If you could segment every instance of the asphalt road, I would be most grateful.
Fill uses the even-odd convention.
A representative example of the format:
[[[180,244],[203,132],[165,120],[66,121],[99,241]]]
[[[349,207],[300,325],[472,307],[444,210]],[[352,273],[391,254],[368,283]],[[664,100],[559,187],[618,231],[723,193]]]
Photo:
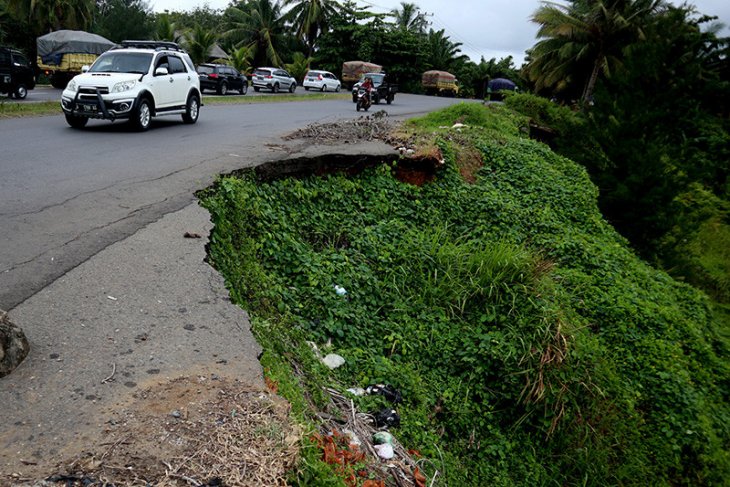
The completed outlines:
[[[133,234],[145,225],[184,207],[194,200],[194,192],[209,185],[219,174],[281,158],[281,135],[312,123],[360,117],[350,100],[334,100],[203,106],[198,124],[186,126],[177,116],[154,120],[151,129],[144,133],[133,132],[123,124],[92,120],[84,131],[68,128],[62,115],[0,120],[0,309],[10,310],[64,274],[112,244]],[[399,94],[392,105],[373,106],[371,112],[383,109],[392,117],[407,117],[425,113],[458,102],[452,99]]]
[[[62,90],[46,85],[37,85],[34,89],[29,91],[27,98],[20,103],[40,102],[45,101],[60,101]],[[266,91],[255,92],[250,86],[245,96],[256,97],[280,96],[287,93],[276,94]],[[296,95],[305,96],[313,94],[322,94],[318,91],[307,91],[302,87],[298,87],[295,93]],[[13,102],[17,102],[18,100],[9,98],[7,95],[0,95],[0,100],[5,100]],[[211,91],[206,91],[203,96],[212,97],[218,97]],[[228,96],[241,96],[236,92],[231,92]]]

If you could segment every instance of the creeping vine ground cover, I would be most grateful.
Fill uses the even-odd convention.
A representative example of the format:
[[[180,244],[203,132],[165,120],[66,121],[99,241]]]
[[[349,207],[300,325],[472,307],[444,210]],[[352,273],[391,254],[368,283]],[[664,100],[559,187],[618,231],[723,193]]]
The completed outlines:
[[[211,261],[225,276],[234,299],[251,314],[254,329],[266,352],[261,360],[302,421],[314,423],[314,408],[324,406],[321,386],[343,388],[388,382],[403,392],[402,425],[393,432],[403,444],[428,458],[426,474],[439,470],[438,485],[721,485],[730,477],[727,343],[705,294],[643,263],[602,217],[596,205],[597,191],[581,167],[551,152],[547,146],[521,137],[522,119],[505,109],[461,104],[413,122],[407,128],[441,147],[446,162],[434,181],[418,187],[397,181],[389,164],[352,176],[337,175],[259,182],[252,176],[222,179],[201,197],[215,224],[210,247]],[[305,450],[304,463],[291,480],[298,484],[337,485],[330,472]],[[477,148],[484,162],[474,183],[466,183],[458,171],[459,153]],[[316,360],[306,342],[327,343],[348,362],[331,372]],[[356,398],[361,409],[376,407],[377,398]],[[458,121],[468,125],[459,134],[443,127]],[[335,292],[334,285],[345,287],[346,297]]]

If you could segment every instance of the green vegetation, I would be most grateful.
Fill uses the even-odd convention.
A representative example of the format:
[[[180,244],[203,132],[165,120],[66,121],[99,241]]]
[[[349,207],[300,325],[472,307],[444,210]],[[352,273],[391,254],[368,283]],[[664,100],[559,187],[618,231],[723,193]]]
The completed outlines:
[[[0,118],[14,118],[32,116],[37,116],[57,114],[61,113],[61,108],[58,101],[41,102],[35,103],[10,101],[0,99]]]
[[[257,333],[267,351],[263,361],[303,422],[325,402],[319,386],[336,382],[344,386],[379,381],[396,383],[408,396],[400,439],[427,454],[452,484],[719,485],[728,476],[728,393],[727,348],[730,309],[730,40],[690,5],[657,0],[577,0],[539,6],[531,19],[539,25],[539,39],[519,73],[510,58],[468,61],[444,30],[434,31],[417,4],[406,2],[386,15],[346,0],[240,0],[219,11],[206,6],[154,15],[145,0],[0,0],[0,42],[21,47],[33,57],[35,36],[60,27],[90,30],[114,40],[151,37],[182,42],[200,61],[214,42],[232,55],[230,62],[243,71],[262,64],[287,65],[300,76],[309,66],[339,73],[343,61],[361,59],[383,65],[405,91],[419,92],[421,72],[436,68],[453,72],[461,82],[460,96],[483,98],[487,79],[505,76],[545,98],[520,93],[506,99],[506,109],[454,108],[411,123],[427,150],[439,147],[448,162],[434,183],[418,188],[396,182],[386,166],[354,178],[287,180],[266,184],[226,179],[205,199],[218,224],[211,249],[217,266],[227,275],[233,295],[253,314]],[[332,340],[351,365],[331,376],[323,371],[304,342]],[[330,468],[317,462],[315,445],[307,446],[298,482],[322,484]],[[58,105],[0,102],[0,117],[58,113]],[[309,97],[249,97],[206,98],[206,104],[313,100]],[[471,127],[460,133],[448,133],[440,128],[458,121]],[[334,283],[351,290],[344,301],[331,293]],[[524,138],[529,133],[556,151]]]
[[[538,91],[560,102],[573,104],[581,96],[580,113],[530,95],[517,95],[506,101],[509,106],[552,130],[548,141],[556,151],[585,166],[595,184],[601,189],[599,205],[603,213],[647,260],[663,267],[675,277],[699,286],[720,302],[730,304],[728,256],[730,245],[730,222],[728,214],[730,161],[730,76],[729,39],[718,37],[718,29],[709,24],[714,19],[698,15],[689,5],[676,7],[654,0],[619,2],[573,0],[565,6],[545,5],[532,18],[540,25],[542,39],[530,52],[530,61],[523,70]],[[566,27],[577,26],[575,32]],[[595,72],[597,64],[604,68]]]
[[[349,177],[338,175],[260,182],[252,176],[225,178],[201,197],[215,224],[210,247],[211,262],[225,275],[233,298],[251,313],[254,330],[265,351],[262,362],[301,420],[315,424],[314,410],[326,404],[321,386],[348,387],[390,382],[403,393],[402,426],[394,430],[401,443],[426,455],[448,485],[721,485],[730,477],[727,328],[716,317],[722,314],[703,293],[644,263],[604,219],[596,205],[598,194],[585,169],[523,135],[526,119],[504,108],[462,104],[413,122],[407,129],[435,139],[447,162],[432,182],[419,187],[397,181],[389,164]],[[328,467],[317,460],[316,450],[307,447],[301,469],[291,480],[302,485],[337,485]],[[315,359],[307,340],[323,345],[331,339],[333,350],[347,358],[346,366],[331,372]],[[463,181],[457,166],[463,152],[477,149],[484,164],[473,184]],[[470,126],[459,133],[441,128],[458,121]],[[361,409],[374,408],[374,398],[354,398]],[[343,286],[348,294],[339,297],[333,286]]]

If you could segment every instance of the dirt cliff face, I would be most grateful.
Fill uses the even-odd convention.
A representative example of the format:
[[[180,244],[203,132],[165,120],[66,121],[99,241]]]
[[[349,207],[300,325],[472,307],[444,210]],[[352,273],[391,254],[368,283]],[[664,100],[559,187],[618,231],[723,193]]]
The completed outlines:
[[[30,348],[27,340],[22,330],[7,319],[7,313],[0,310],[0,378],[9,374],[24,360],[28,353]]]

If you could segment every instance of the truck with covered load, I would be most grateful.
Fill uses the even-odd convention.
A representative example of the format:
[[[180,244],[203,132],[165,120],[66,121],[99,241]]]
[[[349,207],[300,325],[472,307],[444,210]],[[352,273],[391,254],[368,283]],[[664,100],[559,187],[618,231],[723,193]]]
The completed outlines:
[[[59,30],[37,38],[36,44],[37,48],[37,66],[49,79],[52,85],[57,88],[65,88],[66,84],[75,76],[81,72],[83,66],[91,66],[98,56],[116,44],[101,36],[83,31],[67,30]]]
[[[372,63],[361,61],[348,61],[343,63],[342,68],[342,82],[348,89],[352,88],[355,83],[359,82],[365,73],[378,73],[382,72],[382,66]]]
[[[448,96],[456,96],[460,90],[457,81],[456,76],[446,71],[431,70],[423,73],[421,85],[427,95]]]

